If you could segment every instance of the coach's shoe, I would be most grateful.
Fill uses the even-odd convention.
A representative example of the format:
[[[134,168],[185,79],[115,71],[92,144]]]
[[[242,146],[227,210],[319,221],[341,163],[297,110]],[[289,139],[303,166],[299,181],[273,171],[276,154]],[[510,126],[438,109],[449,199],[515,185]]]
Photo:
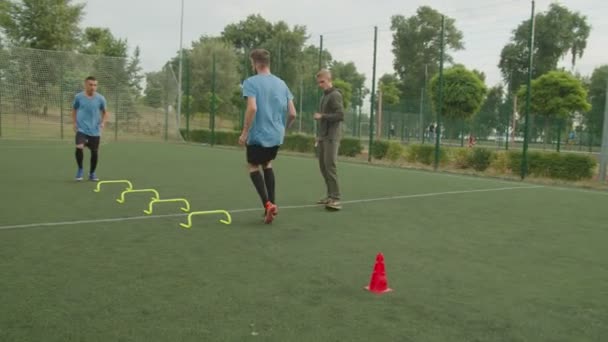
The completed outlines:
[[[83,169],[79,168],[76,175],[75,180],[78,181],[82,181],[83,179]]]
[[[269,224],[273,221],[278,212],[278,209],[276,205],[270,202],[268,202],[265,207],[266,211],[264,221],[264,223]]]
[[[100,180],[99,179],[94,172],[92,173],[90,173],[89,176],[89,180],[92,181],[96,182]]]
[[[326,209],[331,210],[337,211],[342,209],[342,207],[340,201],[336,199],[330,199],[328,203],[326,205]]]
[[[330,202],[331,199],[328,197],[324,197],[326,198],[323,198],[317,201],[317,204],[326,205]]]

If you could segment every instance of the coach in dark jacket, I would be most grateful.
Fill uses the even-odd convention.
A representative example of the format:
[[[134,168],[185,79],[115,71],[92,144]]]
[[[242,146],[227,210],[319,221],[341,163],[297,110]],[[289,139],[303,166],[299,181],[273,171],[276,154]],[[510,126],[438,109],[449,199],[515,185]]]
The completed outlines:
[[[320,112],[314,114],[314,119],[318,121],[318,131],[317,144],[320,169],[327,187],[327,196],[318,201],[319,204],[324,204],[328,209],[339,210],[341,209],[339,189],[336,164],[341,135],[342,122],[344,118],[343,97],[339,90],[333,87],[331,73],[327,70],[321,70],[317,75],[317,83],[324,93],[320,103]]]

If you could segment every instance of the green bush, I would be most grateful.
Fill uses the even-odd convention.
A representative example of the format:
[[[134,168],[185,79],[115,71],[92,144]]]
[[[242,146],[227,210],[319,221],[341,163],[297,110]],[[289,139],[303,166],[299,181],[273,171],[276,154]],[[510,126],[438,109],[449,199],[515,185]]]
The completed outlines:
[[[452,159],[456,167],[462,169],[467,169],[471,167],[472,156],[471,149],[467,148],[456,148],[452,150]]]
[[[474,148],[470,157],[470,163],[473,168],[477,171],[485,171],[490,165],[494,157],[494,154],[492,150],[485,148]]]
[[[232,131],[215,131],[215,144],[217,145],[232,146],[237,146],[240,135],[240,132]]]
[[[508,171],[509,165],[509,156],[507,153],[501,152],[497,152],[496,154],[495,152],[495,157],[492,162],[490,166],[496,171],[500,173],[505,173]]]
[[[597,160],[593,157],[588,155],[584,155],[570,154],[568,153],[563,155],[563,162],[566,166],[562,169],[568,172],[564,174],[559,175],[565,179],[574,180],[589,179],[593,177],[593,172],[597,165]]]
[[[509,151],[508,153],[507,151],[508,169],[514,174],[519,174],[521,167],[522,152],[518,151]]]
[[[533,176],[567,180],[575,180],[588,179],[592,177],[594,168],[596,167],[597,162],[592,156],[567,153],[558,153],[554,152],[550,153],[534,151],[528,152],[528,173]],[[520,174],[521,166],[522,153],[518,151],[509,152],[509,167],[514,174]]]
[[[378,140],[373,142],[372,149],[372,154],[373,158],[378,159],[383,159],[385,157],[388,150],[389,145],[387,141]]]
[[[338,154],[343,156],[354,157],[358,155],[363,151],[363,147],[359,139],[349,138],[343,138],[341,141]]]
[[[314,144],[316,139],[312,136],[300,134],[292,134],[290,135],[286,135],[282,147],[282,149],[288,150],[305,153],[312,153],[315,149]]]
[[[389,142],[389,145],[386,153],[386,157],[390,160],[394,162],[400,159],[401,157],[404,153],[404,149],[402,145],[400,143],[396,142]]]
[[[435,145],[409,145],[406,151],[406,160],[409,162],[416,162],[421,163],[426,165],[430,165],[434,164],[435,156]],[[444,164],[449,161],[449,157],[446,149],[440,147],[439,154],[440,152],[439,158],[440,164]]]

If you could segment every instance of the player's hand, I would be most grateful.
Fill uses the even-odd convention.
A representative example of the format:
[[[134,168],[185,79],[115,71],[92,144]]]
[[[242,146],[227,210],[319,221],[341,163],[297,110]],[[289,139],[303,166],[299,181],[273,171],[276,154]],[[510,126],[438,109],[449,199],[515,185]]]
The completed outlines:
[[[75,133],[77,132],[78,128],[76,123],[73,124],[73,129]]]
[[[316,113],[313,115],[313,119],[315,120],[319,120],[321,119],[323,115],[320,113]]]
[[[244,132],[240,135],[239,140],[239,144],[241,145],[245,145],[248,137],[248,133],[246,132]]]
[[[99,128],[103,130],[105,127],[105,122],[101,122],[100,126],[101,127]]]

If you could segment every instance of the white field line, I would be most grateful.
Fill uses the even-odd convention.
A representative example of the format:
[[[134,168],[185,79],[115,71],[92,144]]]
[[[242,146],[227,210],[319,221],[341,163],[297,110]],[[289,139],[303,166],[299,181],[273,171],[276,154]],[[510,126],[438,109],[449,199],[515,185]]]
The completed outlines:
[[[189,215],[184,213],[177,214],[155,215],[141,216],[123,217],[102,219],[80,220],[56,222],[46,222],[26,224],[0,226],[0,230],[19,229],[29,228],[74,225],[98,223],[107,223],[140,220],[177,217],[183,217]],[[544,186],[519,186],[517,187],[509,187],[469,190],[452,191],[392,196],[354,200],[342,201],[342,204],[353,204],[406,199],[465,194],[491,192],[526,189],[532,189],[541,188]],[[280,210],[312,208],[320,206],[316,204],[302,205],[280,206]],[[231,213],[241,213],[245,212],[262,211],[261,207],[254,208],[227,210]]]

